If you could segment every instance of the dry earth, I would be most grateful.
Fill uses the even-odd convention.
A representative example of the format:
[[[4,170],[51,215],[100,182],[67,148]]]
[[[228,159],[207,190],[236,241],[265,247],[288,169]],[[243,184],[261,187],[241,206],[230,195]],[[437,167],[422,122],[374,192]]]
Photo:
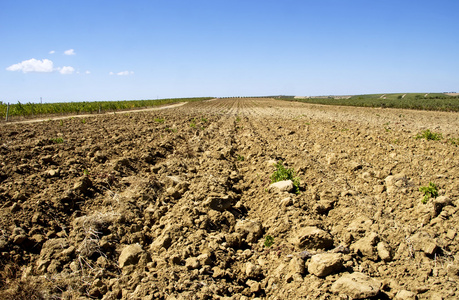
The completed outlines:
[[[32,124],[5,124],[0,127],[0,278],[2,299],[251,299],[458,299],[459,249],[459,170],[456,145],[447,142],[447,138],[459,138],[459,115],[455,113],[322,106],[268,99],[224,99],[183,105],[168,110],[95,116],[89,118],[48,121]],[[270,186],[270,178],[278,161],[295,170],[300,180],[300,194]],[[439,187],[439,196],[422,205],[419,186],[427,186],[430,181]],[[425,129],[443,133],[443,141],[415,140],[413,136]]]

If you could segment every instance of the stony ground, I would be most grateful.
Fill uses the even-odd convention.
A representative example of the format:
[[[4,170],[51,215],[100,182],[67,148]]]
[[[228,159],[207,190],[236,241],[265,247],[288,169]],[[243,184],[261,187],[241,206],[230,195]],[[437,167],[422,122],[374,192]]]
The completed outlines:
[[[119,113],[109,115],[49,121],[32,124],[0,124],[0,298],[7,299],[348,299],[458,299],[459,259],[459,169],[458,146],[447,139],[459,142],[459,114],[447,113],[321,106],[267,99],[218,99],[159,111]],[[294,170],[294,180],[270,185],[277,165]],[[425,129],[444,134],[439,142],[413,138]],[[422,203],[424,194],[418,190],[432,182],[438,189],[438,194]]]

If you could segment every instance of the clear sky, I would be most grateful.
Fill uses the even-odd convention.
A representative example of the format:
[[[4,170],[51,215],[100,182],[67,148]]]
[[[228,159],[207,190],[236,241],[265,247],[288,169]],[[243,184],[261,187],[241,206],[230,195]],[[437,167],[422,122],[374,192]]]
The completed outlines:
[[[0,0],[0,102],[39,102],[41,96],[44,102],[146,99],[205,96],[304,95],[331,95],[402,92],[432,92],[459,91],[459,0],[314,0],[262,0],[132,0],[80,0],[74,1]]]

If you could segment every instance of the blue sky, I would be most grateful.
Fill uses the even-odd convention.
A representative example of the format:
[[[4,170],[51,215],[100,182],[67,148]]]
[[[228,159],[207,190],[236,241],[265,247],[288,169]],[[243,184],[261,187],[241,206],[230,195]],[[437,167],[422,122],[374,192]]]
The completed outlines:
[[[328,95],[403,92],[432,92],[459,91],[459,0],[415,1],[371,0],[271,1],[230,0],[188,1],[164,0],[120,1],[114,0],[42,1],[0,0],[0,102],[38,102],[42,96],[44,102],[114,100],[209,96],[299,95]]]

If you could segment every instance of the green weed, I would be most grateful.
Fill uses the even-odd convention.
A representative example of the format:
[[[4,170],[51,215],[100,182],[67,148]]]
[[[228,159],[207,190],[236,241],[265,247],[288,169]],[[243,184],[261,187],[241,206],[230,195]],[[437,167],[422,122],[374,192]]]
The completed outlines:
[[[237,161],[244,161],[245,159],[245,157],[240,155],[237,155]]]
[[[59,144],[64,142],[64,141],[62,137],[58,137],[56,138],[52,138],[51,141],[56,144]]]
[[[176,133],[177,131],[177,129],[175,128],[165,128],[165,131],[169,132],[173,132]]]
[[[86,124],[86,120],[83,118],[82,120],[81,118],[81,123],[84,124]]]
[[[456,145],[459,145],[459,138],[449,138],[448,141],[450,144],[458,146]]]
[[[294,183],[293,184],[295,190],[295,193],[299,194],[299,186],[300,182],[299,181],[299,177],[296,177],[296,174],[293,168],[289,168],[289,169],[285,168],[282,161],[279,161],[276,165],[275,163],[276,171],[271,175],[270,180],[271,178],[271,183],[273,183],[286,180],[290,180]]]
[[[270,248],[274,243],[274,238],[272,236],[268,235],[266,235],[265,238],[264,242],[264,246],[267,248]]]
[[[429,181],[429,186],[421,186],[419,189],[419,191],[424,193],[424,196],[421,203],[426,204],[430,198],[434,198],[438,197],[438,189],[436,185],[434,183],[430,182]]]
[[[442,135],[443,134],[439,133],[432,132],[428,129],[421,132],[421,133],[416,135],[415,138],[416,139],[437,140],[441,140],[442,139]]]
[[[158,123],[162,123],[161,124],[165,122],[165,119],[163,118],[155,118],[154,121]]]

